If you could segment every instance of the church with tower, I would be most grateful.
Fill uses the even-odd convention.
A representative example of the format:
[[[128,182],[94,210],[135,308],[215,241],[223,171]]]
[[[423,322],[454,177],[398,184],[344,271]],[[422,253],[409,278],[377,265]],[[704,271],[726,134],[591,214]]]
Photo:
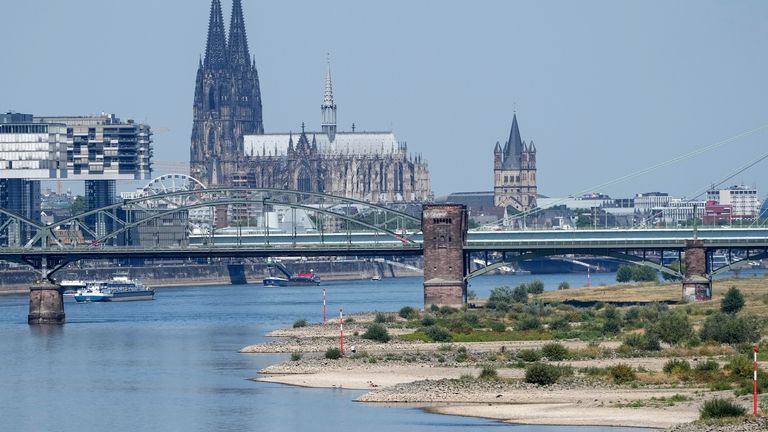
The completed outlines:
[[[503,148],[497,140],[494,150],[494,205],[498,207],[512,208],[517,212],[525,212],[536,207],[537,188],[536,181],[536,147],[532,140],[527,144],[521,137],[517,119],[515,113],[509,136]]]
[[[234,0],[228,36],[225,32],[220,0],[212,0],[205,54],[198,67],[193,112],[193,126],[190,154],[190,174],[208,186],[245,186],[255,188],[273,188],[322,193],[377,203],[418,203],[432,200],[428,167],[420,155],[410,153],[406,143],[398,141],[392,131],[356,131],[353,123],[351,132],[339,130],[337,126],[337,107],[334,101],[330,62],[328,62],[325,74],[320,130],[311,131],[302,122],[300,132],[265,133],[262,118],[262,103],[256,66],[249,53],[241,0]]]

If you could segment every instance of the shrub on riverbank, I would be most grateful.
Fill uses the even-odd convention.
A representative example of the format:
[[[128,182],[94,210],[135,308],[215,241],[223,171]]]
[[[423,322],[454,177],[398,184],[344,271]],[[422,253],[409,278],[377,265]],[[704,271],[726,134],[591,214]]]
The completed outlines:
[[[333,360],[341,358],[342,354],[339,348],[333,347],[332,348],[328,348],[325,353],[325,358],[329,359],[333,359]]]
[[[385,343],[389,341],[391,338],[386,327],[378,323],[374,323],[369,326],[366,331],[362,336],[362,338],[376,341]]]
[[[526,368],[525,377],[525,382],[544,386],[554,384],[560,377],[561,373],[559,368],[555,366],[546,364],[537,363],[531,365]]]
[[[628,383],[636,380],[636,375],[634,369],[630,366],[623,363],[618,364],[609,368],[609,373],[615,383],[620,384]]]
[[[307,324],[306,320],[302,319],[298,319],[300,320],[296,320],[293,324],[293,328],[297,328],[306,327],[307,325]]]
[[[722,343],[734,344],[753,341],[759,339],[763,324],[759,318],[753,315],[715,313],[707,317],[701,329],[700,334],[701,340],[710,340]]]
[[[546,344],[541,348],[541,352],[548,360],[553,361],[560,361],[564,360],[568,358],[570,354],[569,350],[561,344],[557,343],[549,343],[551,344]]]
[[[452,340],[451,334],[448,330],[443,327],[437,325],[433,325],[428,327],[425,331],[426,336],[430,339],[435,342],[448,342]]]
[[[404,306],[399,310],[398,314],[401,318],[408,319],[413,319],[418,318],[419,314],[418,310],[410,306]]]
[[[704,402],[700,411],[700,418],[705,419],[729,417],[736,417],[744,415],[747,411],[743,407],[730,400],[718,398],[715,398]]]
[[[482,366],[482,368],[478,378],[481,380],[492,381],[496,381],[500,379],[497,371],[495,367],[488,365]]]

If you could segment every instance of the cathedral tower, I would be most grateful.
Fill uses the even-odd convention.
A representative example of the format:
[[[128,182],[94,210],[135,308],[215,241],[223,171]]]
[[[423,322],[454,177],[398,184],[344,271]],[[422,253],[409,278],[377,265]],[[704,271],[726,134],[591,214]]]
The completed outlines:
[[[225,31],[220,0],[212,0],[206,45],[205,58],[200,61],[197,73],[193,111],[193,127],[190,151],[190,174],[207,186],[230,184],[243,159],[243,136],[249,134],[263,134],[261,97],[255,61],[250,60],[241,0],[234,0],[229,32],[229,43]]]
[[[528,144],[521,140],[517,119],[514,114],[509,138],[502,150],[497,141],[494,151],[494,205],[506,207],[510,206],[519,212],[527,211],[536,207],[537,188],[536,183],[536,148],[532,141]]]
[[[331,75],[330,60],[328,60],[325,78],[325,82],[324,101],[321,107],[322,115],[322,121],[321,126],[322,130],[328,137],[329,141],[333,142],[335,139],[337,125],[336,122],[336,106],[333,99],[333,95]]]

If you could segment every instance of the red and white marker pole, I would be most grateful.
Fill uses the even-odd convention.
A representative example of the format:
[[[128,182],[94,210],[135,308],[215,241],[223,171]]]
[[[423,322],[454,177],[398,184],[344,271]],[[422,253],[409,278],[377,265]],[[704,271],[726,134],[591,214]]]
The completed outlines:
[[[327,322],[327,314],[326,295],[326,289],[324,288],[322,289],[323,295],[323,323],[326,324]]]
[[[590,268],[588,265],[587,270],[587,283],[586,287],[590,287]]]
[[[340,307],[340,350],[343,355],[344,352],[344,344],[343,323],[343,311]]]
[[[758,345],[754,345],[754,359],[753,382],[753,415],[757,417],[758,402],[757,368],[757,363]]]

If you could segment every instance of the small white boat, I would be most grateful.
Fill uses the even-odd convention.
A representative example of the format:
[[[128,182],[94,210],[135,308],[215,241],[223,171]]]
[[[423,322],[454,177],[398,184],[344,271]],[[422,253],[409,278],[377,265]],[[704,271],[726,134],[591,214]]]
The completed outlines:
[[[379,281],[383,278],[381,276],[377,274],[378,275],[374,275],[371,279],[373,281]]]

